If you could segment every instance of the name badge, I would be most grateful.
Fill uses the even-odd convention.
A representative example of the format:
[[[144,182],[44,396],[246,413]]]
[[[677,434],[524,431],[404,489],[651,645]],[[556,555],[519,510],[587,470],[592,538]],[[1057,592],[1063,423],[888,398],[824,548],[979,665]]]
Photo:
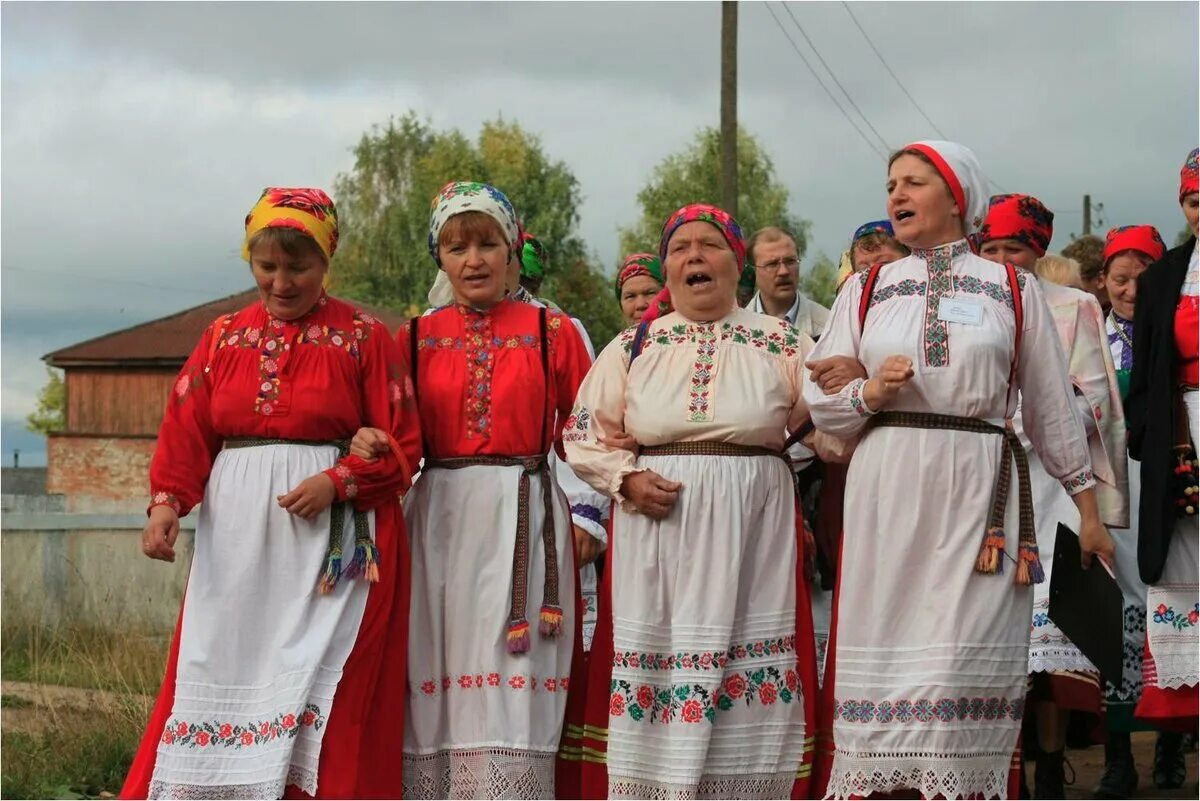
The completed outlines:
[[[983,309],[980,303],[976,300],[964,298],[943,298],[939,300],[938,319],[942,321],[951,322],[974,326],[980,326],[983,322]]]

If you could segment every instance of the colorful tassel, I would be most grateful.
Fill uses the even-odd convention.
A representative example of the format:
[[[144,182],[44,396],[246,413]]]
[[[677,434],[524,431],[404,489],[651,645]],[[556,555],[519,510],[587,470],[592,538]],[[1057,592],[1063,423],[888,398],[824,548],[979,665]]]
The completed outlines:
[[[976,564],[976,572],[988,574],[1002,574],[1003,570],[1002,556],[1004,551],[1005,541],[1005,534],[1003,528],[994,526],[988,528],[983,539]]]
[[[1036,544],[1020,543],[1018,549],[1018,554],[1015,583],[1021,586],[1028,586],[1043,583],[1045,579],[1044,570],[1040,558],[1039,550]]]
[[[330,552],[327,557],[325,567],[323,571],[317,587],[320,594],[327,594],[331,593],[337,584],[341,575],[341,552]]]
[[[357,541],[353,558],[342,573],[342,577],[348,579],[363,577],[370,583],[377,583],[379,579],[379,564],[380,558],[378,550],[373,540],[366,538]]]
[[[517,654],[529,652],[530,647],[530,638],[529,625],[528,621],[522,618],[516,621],[510,622],[507,634],[507,649],[510,654]]]
[[[560,607],[552,605],[543,605],[540,610],[539,619],[539,628],[540,634],[544,637],[556,637],[562,633],[562,628],[563,612]]]

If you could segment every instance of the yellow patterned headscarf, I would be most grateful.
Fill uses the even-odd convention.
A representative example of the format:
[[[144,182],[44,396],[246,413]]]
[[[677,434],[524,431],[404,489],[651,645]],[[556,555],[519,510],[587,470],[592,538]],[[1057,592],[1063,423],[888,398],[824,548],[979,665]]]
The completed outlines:
[[[840,291],[841,287],[850,276],[855,272],[851,255],[851,250],[843,251],[839,264],[836,280],[836,291]]]
[[[338,219],[334,203],[323,190],[316,188],[297,188],[267,187],[245,220],[245,236],[242,249],[242,258],[250,261],[249,243],[253,236],[263,229],[280,227],[297,229],[311,237],[328,259],[334,255],[338,241]]]

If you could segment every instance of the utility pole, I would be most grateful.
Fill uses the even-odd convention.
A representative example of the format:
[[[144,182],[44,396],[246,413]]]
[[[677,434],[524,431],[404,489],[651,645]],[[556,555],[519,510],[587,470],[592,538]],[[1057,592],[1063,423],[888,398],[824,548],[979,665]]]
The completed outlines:
[[[737,0],[723,0],[721,4],[722,10],[721,40],[720,155],[720,190],[721,204],[724,210],[736,217],[738,212],[737,135]]]
[[[1090,235],[1091,231],[1091,202],[1089,193],[1083,196],[1083,218],[1082,227],[1084,236]]]

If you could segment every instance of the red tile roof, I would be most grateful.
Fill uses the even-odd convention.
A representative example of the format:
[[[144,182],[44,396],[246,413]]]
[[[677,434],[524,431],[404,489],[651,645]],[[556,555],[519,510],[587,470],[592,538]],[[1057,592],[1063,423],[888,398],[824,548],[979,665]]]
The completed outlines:
[[[107,334],[57,350],[42,358],[53,367],[90,366],[165,366],[179,367],[184,363],[207,326],[220,316],[243,308],[257,299],[257,290],[251,290],[223,298],[158,319]],[[394,333],[407,319],[400,313],[352,301],[354,305],[377,317]]]

